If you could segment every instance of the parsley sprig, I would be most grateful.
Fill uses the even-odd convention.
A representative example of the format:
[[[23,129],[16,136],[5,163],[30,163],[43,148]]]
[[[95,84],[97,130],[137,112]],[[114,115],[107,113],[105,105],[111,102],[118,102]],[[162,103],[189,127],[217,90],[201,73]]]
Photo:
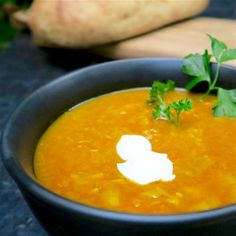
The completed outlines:
[[[217,101],[213,108],[213,113],[215,117],[231,117],[236,118],[236,89],[227,90],[216,86],[219,77],[220,69],[220,65],[224,62],[231,60],[236,59],[236,48],[229,49],[225,43],[219,40],[208,34],[208,36],[211,41],[211,48],[212,54],[209,54],[207,49],[202,55],[198,53],[189,55],[184,58],[184,64],[182,72],[190,76],[191,80],[187,84],[185,88],[188,90],[190,90],[195,87],[199,83],[204,81],[208,83],[208,89],[202,97],[202,100],[209,95],[209,93],[216,89],[217,93]],[[211,58],[214,58],[216,62],[216,68],[214,76],[210,69],[211,63]]]
[[[216,86],[219,77],[220,69],[220,65],[224,62],[231,60],[236,59],[236,48],[229,49],[225,43],[219,40],[208,34],[208,36],[211,41],[211,48],[212,54],[209,54],[208,50],[206,49],[203,54],[195,53],[197,54],[191,54],[185,57],[183,65],[182,72],[189,76],[190,76],[191,80],[187,83],[185,87],[187,90],[191,90],[194,87],[201,82],[207,82],[208,88],[201,98],[201,101],[210,94],[213,90],[217,90],[217,101],[215,105],[212,109],[215,117],[229,117],[236,118],[236,89],[229,90],[222,88]],[[165,97],[166,93],[175,89],[175,85],[173,81],[169,80],[165,83],[158,81],[154,81],[151,88],[150,93],[150,97],[147,101],[148,104],[152,106],[152,115],[154,119],[163,119],[171,122],[179,126],[180,120],[180,116],[183,111],[189,111],[192,107],[193,103],[191,99],[186,98],[175,102],[171,102],[170,104],[166,104]],[[211,71],[211,59],[214,58],[216,62],[216,69],[214,75]]]
[[[187,98],[183,99],[178,100],[180,101],[170,103],[169,106],[170,108],[174,109],[175,113],[175,117],[174,118],[175,124],[179,125],[180,121],[180,115],[182,111],[187,111],[191,110],[192,106],[192,100]]]
[[[150,91],[150,97],[147,101],[147,103],[153,107],[152,114],[153,118],[156,119],[160,119],[167,120],[177,125],[179,125],[180,121],[180,115],[183,111],[187,111],[191,109],[192,107],[192,102],[191,100],[187,98],[183,100],[182,99],[176,102],[171,102],[171,103],[167,105],[165,99],[165,94],[170,91],[173,91],[175,88],[175,84],[173,81],[169,80],[165,83],[158,81],[154,81],[152,85],[152,87]]]

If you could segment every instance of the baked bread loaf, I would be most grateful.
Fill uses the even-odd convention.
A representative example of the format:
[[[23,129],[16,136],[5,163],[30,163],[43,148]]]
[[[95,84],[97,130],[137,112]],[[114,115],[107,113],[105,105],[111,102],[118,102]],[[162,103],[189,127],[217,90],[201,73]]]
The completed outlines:
[[[27,13],[27,24],[33,33],[34,39],[37,44],[41,46],[52,47],[83,48],[99,45],[121,40],[145,33],[158,28],[162,26],[197,14],[204,10],[208,3],[208,0],[35,0]]]

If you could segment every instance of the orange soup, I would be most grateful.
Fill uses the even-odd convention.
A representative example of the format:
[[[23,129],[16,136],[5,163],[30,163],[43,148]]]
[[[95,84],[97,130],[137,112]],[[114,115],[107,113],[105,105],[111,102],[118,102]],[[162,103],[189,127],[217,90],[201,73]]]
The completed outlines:
[[[210,96],[202,102],[197,102],[189,112],[184,112],[181,116],[181,124],[177,126],[163,120],[153,120],[151,113],[151,108],[146,102],[150,92],[144,88],[113,93],[93,99],[81,104],[65,113],[50,126],[40,140],[36,150],[34,166],[36,176],[41,184],[58,194],[75,201],[95,207],[124,212],[153,214],[158,213],[179,213],[205,210],[236,203],[236,120],[227,118],[213,118],[211,109],[214,105],[216,100],[215,96]],[[153,150],[160,153],[167,153],[169,158],[173,163],[175,177],[171,182],[158,181],[145,185],[139,185],[125,178],[117,169],[117,163],[124,162],[117,153],[116,146],[121,136],[127,134],[135,134],[144,136],[151,142]],[[187,97],[196,100],[200,95],[177,91],[168,93],[167,102],[174,101]]]

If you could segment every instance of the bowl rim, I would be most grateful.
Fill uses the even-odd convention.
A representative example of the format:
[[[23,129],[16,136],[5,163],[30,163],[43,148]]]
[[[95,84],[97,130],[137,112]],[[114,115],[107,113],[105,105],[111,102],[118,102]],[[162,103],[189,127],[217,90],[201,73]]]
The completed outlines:
[[[81,74],[91,70],[95,70],[101,67],[113,65],[119,65],[120,63],[124,63],[146,61],[153,61],[158,62],[162,61],[170,63],[184,61],[180,58],[140,58],[136,59],[126,59],[106,62],[90,66],[70,72],[53,80],[37,89],[28,96],[22,101],[11,115],[6,124],[1,135],[2,157],[4,165],[17,184],[28,193],[32,195],[37,199],[64,211],[68,211],[74,214],[81,214],[88,217],[93,217],[99,219],[117,221],[125,223],[142,224],[157,224],[161,225],[172,224],[182,224],[197,223],[207,224],[214,219],[216,221],[228,220],[236,214],[236,204],[229,205],[204,211],[169,214],[148,214],[130,213],[107,210],[76,202],[59,195],[51,191],[40,184],[35,180],[29,176],[28,176],[12,154],[10,148],[9,143],[7,138],[12,125],[12,121],[17,117],[19,111],[33,98],[35,94],[40,92],[43,89],[59,84],[70,77],[78,76]],[[232,66],[223,65],[221,66],[232,70],[236,72],[236,68]]]

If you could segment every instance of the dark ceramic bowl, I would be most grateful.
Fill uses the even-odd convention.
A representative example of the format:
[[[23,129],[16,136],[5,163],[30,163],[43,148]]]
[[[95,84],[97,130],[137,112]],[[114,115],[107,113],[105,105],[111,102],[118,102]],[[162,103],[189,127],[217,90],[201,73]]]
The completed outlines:
[[[39,89],[23,101],[11,117],[3,133],[2,146],[4,163],[11,175],[18,185],[34,214],[49,233],[55,235],[79,235],[83,236],[92,235],[138,235],[143,236],[156,235],[236,235],[236,204],[212,210],[188,214],[158,215],[144,215],[121,213],[99,209],[71,201],[51,192],[40,185],[34,175],[33,164],[33,159],[35,147],[40,137],[47,127],[62,113],[77,104],[92,97],[118,90],[135,87],[150,86],[153,80],[162,80],[173,79],[180,88],[186,83],[187,79],[181,72],[182,60],[178,59],[136,59],[130,60],[117,61],[93,66],[73,72],[58,79]],[[236,70],[231,67],[222,66],[220,73],[220,85],[226,88],[236,87]]]

